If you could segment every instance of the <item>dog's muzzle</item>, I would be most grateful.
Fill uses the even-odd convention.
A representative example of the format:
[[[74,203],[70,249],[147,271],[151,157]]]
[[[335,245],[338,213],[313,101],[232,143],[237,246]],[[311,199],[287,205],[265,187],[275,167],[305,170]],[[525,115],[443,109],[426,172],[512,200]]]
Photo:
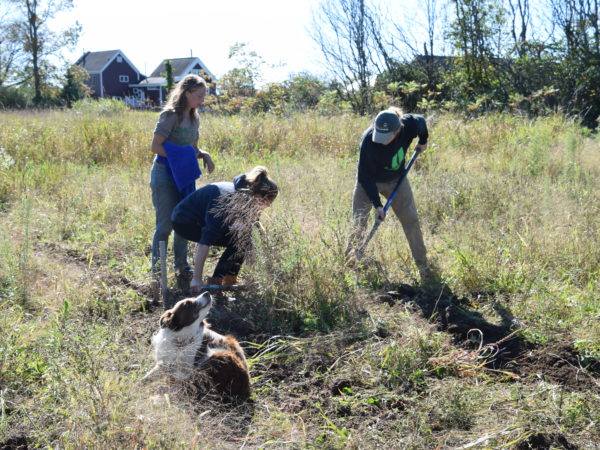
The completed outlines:
[[[198,296],[195,300],[195,302],[203,309],[211,305],[212,301],[212,298],[209,292],[205,292]]]

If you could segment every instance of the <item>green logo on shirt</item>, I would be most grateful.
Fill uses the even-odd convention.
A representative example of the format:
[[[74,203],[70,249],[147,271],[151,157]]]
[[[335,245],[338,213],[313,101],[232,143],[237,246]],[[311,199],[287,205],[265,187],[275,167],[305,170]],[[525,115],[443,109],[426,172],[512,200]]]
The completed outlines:
[[[390,166],[383,167],[387,170],[391,170],[396,171],[400,169],[404,160],[404,151],[403,147],[400,147],[398,151],[394,156],[392,159]]]

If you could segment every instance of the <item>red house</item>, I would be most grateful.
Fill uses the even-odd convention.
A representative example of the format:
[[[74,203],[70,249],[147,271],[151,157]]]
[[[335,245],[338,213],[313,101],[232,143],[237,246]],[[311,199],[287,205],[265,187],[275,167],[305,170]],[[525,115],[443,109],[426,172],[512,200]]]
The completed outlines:
[[[167,93],[166,89],[165,64],[167,60],[163,60],[149,77],[143,76],[120,50],[111,50],[109,51],[87,52],[74,64],[84,68],[90,76],[86,83],[92,89],[94,98],[112,98],[121,99],[133,107],[139,107],[151,105],[161,106],[166,99]],[[191,73],[202,76],[209,84],[209,94],[216,95],[216,79],[198,57],[169,59],[173,70],[174,83]]]
[[[86,82],[93,92],[92,95],[95,98],[105,98],[107,97],[121,99],[125,100],[132,97],[139,97],[142,92],[135,92],[131,85],[139,83],[145,78],[124,54],[121,50],[109,50],[111,51],[86,52],[76,61],[75,65],[81,66],[89,73],[90,77]]]

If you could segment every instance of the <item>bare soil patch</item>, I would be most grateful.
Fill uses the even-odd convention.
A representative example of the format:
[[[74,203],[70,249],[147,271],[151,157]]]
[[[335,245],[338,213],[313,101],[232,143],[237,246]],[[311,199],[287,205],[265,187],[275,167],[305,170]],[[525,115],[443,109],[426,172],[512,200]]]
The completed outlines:
[[[565,342],[559,342],[550,344],[545,344],[535,349],[525,352],[514,361],[520,373],[534,377],[541,377],[553,383],[567,387],[572,390],[600,392],[600,379],[598,375],[599,362],[592,362],[583,368],[581,356],[573,346]]]
[[[476,311],[469,308],[469,301],[449,293],[441,296],[433,296],[409,285],[401,285],[395,290],[376,295],[375,302],[386,303],[393,307],[397,304],[410,304],[428,320],[435,323],[438,328],[452,335],[457,346],[471,350],[483,346],[490,346],[496,349],[492,357],[485,361],[488,368],[510,371],[523,379],[545,380],[565,387],[570,390],[600,392],[600,362],[587,360],[584,366],[581,353],[568,342],[555,342],[537,346],[523,339],[515,329],[510,314],[506,312],[506,320],[499,324],[491,323]],[[334,362],[334,357],[330,356],[339,353],[339,348],[332,348],[324,342],[334,343],[335,347],[344,346],[343,341],[363,340],[372,337],[365,335],[322,339],[315,343],[319,350],[310,355],[305,355],[297,361],[299,367],[294,367],[293,363],[281,366],[277,360],[267,367],[257,367],[262,379],[277,382],[293,383],[298,392],[310,391],[319,397],[339,394],[343,387],[351,387],[352,382],[348,380],[337,380],[326,386],[317,374],[323,374]],[[238,299],[228,305],[216,305],[209,316],[209,322],[219,332],[232,334],[242,341],[264,344],[272,337],[271,330],[263,330],[254,318],[261,315],[257,307],[261,303],[238,294]],[[174,302],[186,297],[186,292],[172,290],[171,295]],[[249,357],[253,355],[255,348],[246,348]],[[384,330],[377,337],[386,338]],[[295,407],[300,409],[304,406],[297,403]],[[153,307],[159,313],[163,308]],[[140,287],[140,292],[144,292],[144,288]],[[294,402],[289,405],[294,409]]]
[[[28,443],[27,436],[19,434],[10,437],[0,443],[0,450],[26,450],[29,448]]]
[[[257,356],[252,367],[253,391],[267,393],[264,404],[275,405],[282,412],[312,423],[316,406],[336,422],[340,419],[347,429],[356,431],[368,429],[383,433],[404,417],[414,406],[409,399],[426,393],[428,386],[418,386],[408,382],[386,392],[364,380],[346,358],[355,351],[361,352],[378,342],[387,342],[386,330],[341,330],[324,335],[278,336],[274,329],[266,329],[261,302],[247,293],[236,293],[237,300],[226,305],[216,305],[208,318],[212,327],[222,333],[231,333],[242,342],[249,357]],[[498,351],[486,364],[491,368],[508,371],[519,376],[514,382],[527,383],[541,379],[562,386],[568,391],[599,392],[599,365],[597,361],[587,361],[585,368],[579,351],[566,341],[535,346],[516,333],[509,313],[501,324],[491,323],[476,311],[471,310],[469,301],[450,294],[442,297],[430,295],[410,286],[402,286],[396,290],[378,294],[364,308],[382,307],[378,303],[387,303],[392,309],[409,307],[417,314],[422,314],[433,326],[452,335],[457,348],[471,350],[482,345],[497,345]],[[244,443],[250,448],[260,445],[261,438],[252,434],[253,421],[263,398],[239,404],[224,404],[206,397],[201,405],[216,412],[214,419],[203,416],[206,426],[213,426],[226,448],[236,448]],[[545,433],[537,431],[516,445],[516,449],[560,448],[573,449],[577,447],[570,442],[571,437],[557,433]],[[148,313],[138,312],[131,327],[131,339],[149,338],[156,330],[158,317],[164,309],[162,305],[152,307]],[[309,427],[307,440],[316,440],[321,429]],[[173,291],[174,300],[186,297],[185,292]],[[446,428],[434,428],[434,432],[442,433]]]
[[[563,434],[557,433],[535,433],[523,441],[517,444],[514,448],[514,450],[552,449],[551,448],[570,450],[577,450],[579,447],[570,443]]]
[[[569,342],[555,342],[536,346],[524,340],[515,330],[509,312],[504,311],[502,324],[489,323],[479,312],[468,309],[469,300],[463,298],[459,298],[451,293],[439,296],[432,296],[407,285],[402,285],[396,290],[377,296],[378,301],[387,303],[392,306],[399,302],[414,304],[427,319],[436,323],[439,329],[452,334],[457,345],[469,348],[484,345],[495,346],[498,352],[485,363],[489,368],[509,370],[524,378],[544,379],[550,382],[561,385],[571,390],[600,392],[600,362],[588,359],[584,367],[582,355]]]

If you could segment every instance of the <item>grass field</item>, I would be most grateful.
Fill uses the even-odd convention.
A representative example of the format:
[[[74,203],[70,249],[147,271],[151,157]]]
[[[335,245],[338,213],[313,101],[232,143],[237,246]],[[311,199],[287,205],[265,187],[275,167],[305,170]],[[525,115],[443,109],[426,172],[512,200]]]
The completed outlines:
[[[367,262],[359,271],[345,266],[343,253],[350,230],[350,210],[358,140],[369,119],[353,116],[323,117],[307,113],[288,117],[202,117],[201,146],[212,154],[218,170],[201,178],[199,185],[229,179],[259,163],[267,166],[282,192],[262,220],[268,235],[256,238],[256,264],[243,267],[242,278],[252,287],[231,306],[233,320],[212,320],[215,330],[234,332],[247,350],[254,389],[250,402],[227,405],[211,399],[193,403],[170,385],[141,386],[139,380],[152,365],[149,341],[163,308],[150,305],[149,253],[154,217],[149,190],[150,144],[156,113],[124,111],[109,105],[104,108],[81,107],[69,112],[0,112],[0,448],[19,445],[60,448],[458,448],[599,448],[600,422],[600,139],[562,116],[533,119],[508,115],[491,115],[469,120],[442,114],[430,116],[430,148],[420,157],[410,175],[429,252],[445,283],[436,289],[421,289],[400,224],[391,216],[380,228],[369,247]]]

